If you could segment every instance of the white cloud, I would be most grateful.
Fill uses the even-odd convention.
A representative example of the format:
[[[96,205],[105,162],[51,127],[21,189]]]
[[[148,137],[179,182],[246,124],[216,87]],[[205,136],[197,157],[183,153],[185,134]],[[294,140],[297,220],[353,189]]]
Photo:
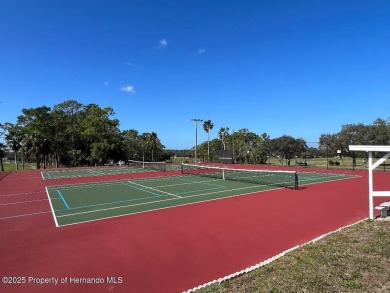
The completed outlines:
[[[135,92],[135,90],[133,86],[129,85],[121,87],[121,91],[131,94],[134,94]]]
[[[139,68],[141,67],[137,65],[130,62],[126,62],[126,65],[133,68]]]
[[[161,39],[159,42],[159,49],[163,49],[167,48],[168,44],[169,43],[165,40],[167,39]]]
[[[201,48],[200,47],[197,51],[197,54],[203,54],[207,51],[205,49]]]

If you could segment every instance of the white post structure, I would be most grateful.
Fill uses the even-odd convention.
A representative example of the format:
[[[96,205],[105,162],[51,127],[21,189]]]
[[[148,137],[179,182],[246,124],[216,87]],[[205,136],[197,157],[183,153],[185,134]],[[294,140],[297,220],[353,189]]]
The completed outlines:
[[[370,219],[374,219],[374,205],[373,198],[374,196],[383,197],[390,197],[390,191],[374,191],[373,170],[381,164],[390,157],[390,146],[384,146],[362,145],[350,145],[349,148],[350,151],[364,151],[368,152],[368,156],[369,188],[369,213]],[[373,164],[372,152],[385,152],[386,154],[381,158]]]

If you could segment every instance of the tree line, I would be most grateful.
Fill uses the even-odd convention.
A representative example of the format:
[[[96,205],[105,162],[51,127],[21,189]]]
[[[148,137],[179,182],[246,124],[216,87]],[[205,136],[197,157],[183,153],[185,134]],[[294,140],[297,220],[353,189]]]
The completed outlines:
[[[332,155],[336,153],[341,157],[346,156],[352,157],[354,164],[357,157],[367,156],[367,153],[349,151],[349,145],[390,145],[390,118],[386,119],[378,118],[373,123],[366,125],[361,123],[355,124],[348,124],[341,126],[341,130],[337,133],[332,134],[328,133],[321,134],[319,141],[319,149]]]
[[[357,157],[366,157],[366,153],[349,151],[349,145],[390,145],[390,118],[386,119],[377,118],[373,123],[366,125],[361,123],[342,125],[340,131],[336,133],[327,133],[321,134],[315,147],[309,147],[307,142],[302,138],[297,138],[287,135],[272,139],[267,133],[257,134],[252,132],[245,128],[229,133],[229,127],[221,127],[218,132],[218,138],[205,142],[199,146],[199,154],[203,161],[218,161],[226,147],[230,150],[232,154],[233,162],[241,163],[264,164],[271,158],[275,158],[279,160],[281,164],[290,165],[291,159],[296,158],[333,157],[338,155],[341,159],[346,156],[352,157],[354,162]],[[207,132],[208,136],[213,124],[210,120],[206,120],[203,125],[203,129]]]
[[[162,158],[164,147],[155,132],[141,134],[135,129],[120,131],[118,119],[113,119],[114,112],[111,107],[103,108],[95,104],[84,105],[74,100],[69,100],[56,105],[52,108],[45,106],[34,108],[22,109],[22,115],[18,116],[16,123],[7,122],[0,125],[1,131],[5,139],[6,145],[0,142],[0,157],[3,158],[7,152],[7,148],[13,152],[18,170],[18,163],[28,161],[36,163],[37,168],[101,165],[109,161],[130,160],[158,160]]]
[[[307,147],[305,140],[301,138],[295,138],[288,135],[284,135],[278,138],[272,139],[270,137],[266,132],[259,135],[245,128],[229,133],[229,127],[221,127],[218,132],[218,138],[202,143],[199,147],[199,154],[203,161],[219,161],[220,157],[226,153],[232,158],[232,162],[237,163],[260,164],[266,164],[268,159],[271,157],[277,158],[283,165],[284,160],[288,166],[292,158],[300,155]]]
[[[168,159],[179,153],[174,150],[166,150],[155,132],[141,134],[134,129],[120,131],[119,126],[119,120],[113,118],[114,110],[110,107],[103,108],[95,104],[84,105],[74,100],[68,100],[53,107],[42,106],[36,108],[22,109],[22,115],[18,116],[16,123],[7,122],[0,125],[0,133],[5,139],[6,144],[0,142],[0,162],[9,151],[12,151],[16,163],[28,161],[36,163],[37,168],[82,166],[101,165],[110,161],[129,160],[159,161]],[[271,158],[276,158],[283,164],[290,165],[291,159],[298,157],[303,158],[333,156],[338,155],[355,157],[366,155],[348,151],[348,146],[353,144],[372,145],[390,145],[390,119],[377,118],[372,124],[366,125],[360,123],[343,125],[338,133],[327,133],[321,134],[316,147],[308,147],[308,143],[302,138],[295,138],[288,135],[284,135],[277,138],[271,138],[267,133],[257,134],[245,128],[234,131],[230,131],[229,127],[220,127],[216,138],[210,140],[210,133],[215,124],[210,120],[203,120],[203,129],[207,134],[207,140],[198,146],[198,156],[202,161],[217,162],[227,151],[235,163],[264,164]],[[193,151],[183,150],[181,154],[192,157]]]

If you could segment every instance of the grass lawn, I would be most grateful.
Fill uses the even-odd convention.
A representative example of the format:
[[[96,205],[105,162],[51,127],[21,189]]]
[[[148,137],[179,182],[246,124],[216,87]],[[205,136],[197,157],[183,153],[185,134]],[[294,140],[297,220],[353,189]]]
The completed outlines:
[[[334,168],[341,169],[352,169],[352,158],[348,157],[345,157],[341,159],[337,157],[335,158],[331,157],[327,159],[325,156],[321,158],[307,158],[306,161],[309,166],[312,167],[326,168],[326,167],[334,169]],[[362,158],[356,158],[356,165],[355,169],[367,169],[363,164],[364,162]],[[290,165],[295,166],[297,162],[304,162],[304,158],[295,158],[291,160]],[[276,158],[271,158],[271,160],[268,160],[267,163],[271,163],[273,165],[281,165],[280,161]],[[286,160],[283,160],[283,165],[286,165]],[[333,160],[333,165],[332,163]]]
[[[291,252],[269,264],[251,272],[218,284],[211,285],[196,292],[271,292],[275,293],[290,292],[390,292],[390,220],[367,220],[326,237],[315,243],[307,245]]]
[[[24,165],[24,169],[23,168],[23,164],[21,163],[19,163],[18,166],[18,170],[26,170],[31,170],[36,168],[36,164],[34,163],[25,163]],[[15,171],[16,169],[16,164],[14,162],[8,161],[5,163],[3,163],[4,169],[4,171]]]

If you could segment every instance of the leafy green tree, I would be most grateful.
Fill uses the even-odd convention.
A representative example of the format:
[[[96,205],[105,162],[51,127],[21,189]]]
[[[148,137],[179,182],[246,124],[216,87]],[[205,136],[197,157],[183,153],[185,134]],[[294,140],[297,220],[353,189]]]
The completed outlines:
[[[251,164],[265,163],[267,159],[267,147],[266,142],[270,141],[269,140],[269,136],[265,133],[260,136],[255,133],[250,131],[246,127],[233,133],[231,136],[232,144],[234,138],[234,145],[235,155],[234,161],[242,163],[253,163]]]
[[[67,125],[70,129],[70,131],[67,128],[67,132],[70,132],[70,135],[71,140],[73,147],[75,147],[76,133],[78,130],[78,126],[79,124],[78,119],[78,115],[76,114],[80,113],[80,112],[82,108],[82,104],[74,100],[68,100],[54,106],[54,111],[57,111],[64,114],[62,117],[64,118]]]
[[[343,164],[343,156],[346,156],[347,154],[352,157],[353,161],[353,166],[356,167],[356,162],[357,152],[349,152],[349,145],[364,145],[369,144],[369,129],[366,125],[359,123],[361,124],[346,124],[341,127],[341,131],[337,134],[338,142],[336,145],[338,149],[342,152],[338,154]]]
[[[207,158],[210,162],[219,162],[220,152],[222,151],[222,147],[221,142],[219,139],[216,138],[209,141],[209,145],[207,141],[203,143],[198,146],[198,151],[199,157],[202,157],[205,162]],[[193,153],[192,151],[188,156],[190,157]],[[210,151],[208,157],[208,150]]]
[[[234,132],[234,137],[232,135],[232,140],[234,138],[235,160],[236,161],[240,163],[248,163],[250,154],[251,153],[253,152],[253,147],[248,129],[244,128]]]
[[[241,158],[241,162],[243,158],[245,164],[249,163],[254,153],[254,147],[250,145],[243,145],[238,148],[238,157]]]
[[[16,170],[20,169],[19,168],[19,159],[18,155],[19,151],[22,147],[22,142],[24,133],[23,132],[23,128],[18,125],[15,125],[10,123],[6,123],[5,126],[7,133],[5,137],[8,146],[14,153],[14,158],[16,166]]]
[[[122,141],[123,143],[126,160],[141,160],[140,154],[143,152],[140,149],[139,134],[137,130],[132,129],[130,130],[126,130],[121,133]]]
[[[53,138],[51,115],[51,107],[42,106],[41,107],[26,109],[22,109],[23,115],[18,117],[18,124],[24,128],[25,138],[25,142],[31,156],[35,158],[38,170],[41,166],[42,161],[46,168],[47,160],[47,155],[51,153],[52,148]]]
[[[370,140],[371,144],[376,145],[389,145],[390,143],[390,118],[386,120],[379,118],[378,118],[369,126],[368,126],[370,134]]]
[[[337,147],[340,143],[339,142],[339,138],[337,134],[331,134],[327,133],[325,134],[321,134],[320,138],[319,139],[319,147],[326,155],[327,156],[336,154]]]
[[[314,147],[310,147],[306,149],[306,157],[309,158],[316,158],[321,156],[321,151],[317,148]]]
[[[109,152],[113,149],[113,145],[108,142],[108,141],[104,139],[98,142],[93,142],[91,146],[91,159],[96,162],[97,161],[99,166],[105,164],[103,163],[109,160]]]
[[[49,165],[60,165],[73,166],[87,164],[102,164],[107,160],[116,160],[127,158],[140,159],[142,154],[147,154],[148,158],[154,160],[163,156],[163,146],[156,132],[152,132],[147,135],[139,136],[137,130],[120,133],[119,128],[119,120],[111,118],[115,114],[111,107],[102,108],[95,104],[83,105],[73,100],[68,100],[53,107],[53,111],[50,107],[43,106],[36,108],[22,109],[22,114],[18,118],[17,124],[20,125],[25,135],[21,143],[26,157],[37,163],[37,168],[40,168],[42,163],[44,168]]]
[[[306,147],[306,142],[301,138],[296,138],[286,135],[284,135],[280,137],[272,140],[274,154],[279,160],[283,165],[283,159],[286,159],[286,165],[290,165],[291,159],[295,156],[300,155],[302,151],[304,151],[307,146]]]
[[[41,168],[41,163],[44,163],[44,158],[43,159],[45,152],[46,154],[45,148],[47,147],[48,141],[47,143],[47,138],[40,132],[36,130],[29,130],[26,134],[25,140],[26,146],[29,151],[28,155],[35,160],[37,166],[37,170]],[[45,163],[43,167],[44,167],[45,168]]]
[[[90,163],[95,163],[103,164],[105,160],[109,159],[115,149],[120,147],[119,143],[120,139],[119,120],[115,119],[110,120],[110,116],[114,115],[114,110],[110,107],[102,108],[95,104],[90,104],[84,107],[80,120],[81,139],[83,142],[84,147],[84,152],[86,152]]]
[[[82,155],[83,151],[80,146],[82,146],[80,137],[81,131],[80,127],[83,105],[75,100],[68,100],[54,106],[52,113],[54,122],[55,132],[55,148],[57,151],[59,156],[58,161],[62,161],[67,165],[76,166],[83,160]]]
[[[319,146],[322,150],[326,148],[330,151],[332,156],[337,150],[341,150],[343,154],[347,152],[350,145],[386,145],[390,144],[390,119],[385,120],[385,119],[378,118],[371,125],[366,125],[361,123],[355,124],[350,124],[342,125],[341,129],[338,133],[332,134],[321,134],[319,141]]]

